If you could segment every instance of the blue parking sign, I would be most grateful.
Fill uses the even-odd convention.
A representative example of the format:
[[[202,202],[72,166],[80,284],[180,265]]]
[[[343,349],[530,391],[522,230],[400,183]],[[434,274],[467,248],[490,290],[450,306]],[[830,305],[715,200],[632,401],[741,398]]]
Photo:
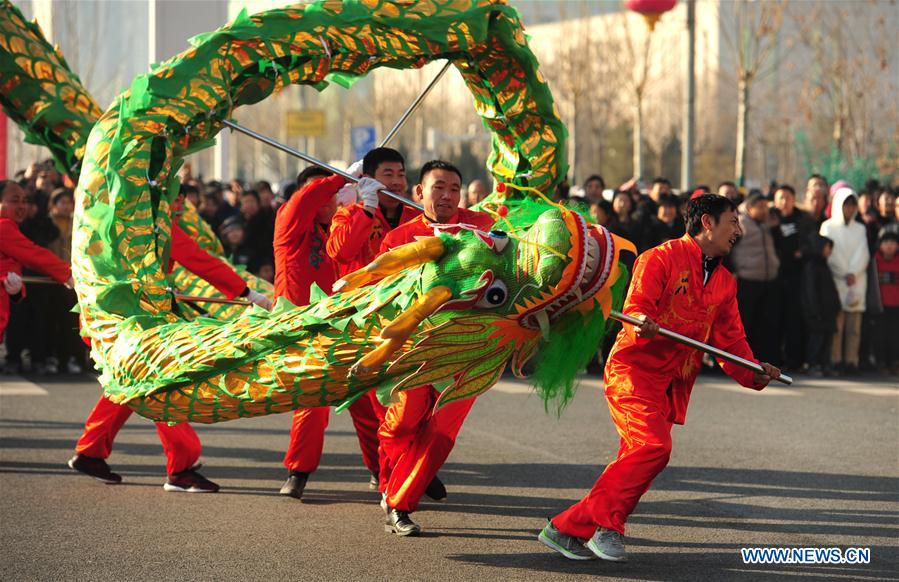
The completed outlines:
[[[351,128],[351,143],[353,151],[353,160],[361,160],[368,152],[376,147],[376,134],[374,126],[360,126]]]

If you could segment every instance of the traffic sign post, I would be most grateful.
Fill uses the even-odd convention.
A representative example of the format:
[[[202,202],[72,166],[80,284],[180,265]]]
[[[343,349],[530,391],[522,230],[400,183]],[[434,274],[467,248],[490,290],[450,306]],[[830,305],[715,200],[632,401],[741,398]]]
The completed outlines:
[[[376,134],[374,126],[360,126],[351,128],[351,142],[353,153],[353,160],[361,160],[367,153],[376,147]]]

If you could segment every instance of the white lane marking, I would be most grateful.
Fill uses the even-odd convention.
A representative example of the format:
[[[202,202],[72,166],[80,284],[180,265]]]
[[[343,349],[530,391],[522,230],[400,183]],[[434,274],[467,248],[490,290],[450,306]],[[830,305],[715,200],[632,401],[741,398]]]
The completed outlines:
[[[731,384],[703,383],[702,388],[713,388],[742,394],[778,396],[804,396],[804,393],[791,388],[782,388],[769,386],[759,392],[755,390],[741,386],[735,383]]]
[[[39,386],[29,381],[19,377],[13,377],[10,379],[5,379],[0,380],[0,396],[44,396],[49,395],[47,391]]]
[[[556,462],[562,462],[572,465],[578,465],[587,469],[594,470],[595,468],[590,465],[586,465],[581,461],[568,457],[558,452],[524,444],[517,440],[508,438],[490,431],[480,429],[468,426],[465,431],[482,437],[486,437],[510,447]]]
[[[501,381],[495,385],[489,390],[509,394],[529,394],[534,393],[534,390],[526,384],[515,384]]]
[[[899,389],[890,387],[839,387],[834,389],[842,391],[873,396],[884,396],[899,397]]]
[[[784,387],[772,384],[760,391],[743,387],[734,382],[722,381],[723,382],[707,381],[700,379],[696,384],[696,389],[711,388],[748,395],[789,396],[805,396],[809,389],[820,389],[852,393],[873,396],[899,397],[899,388],[890,384],[869,386],[860,385],[852,386],[840,385],[837,381],[805,380],[797,381],[797,385],[793,387]],[[526,381],[503,379],[493,386],[490,391],[513,395],[530,394],[535,394],[535,390]],[[578,390],[602,389],[602,383],[596,379],[584,377],[579,379],[580,383]]]

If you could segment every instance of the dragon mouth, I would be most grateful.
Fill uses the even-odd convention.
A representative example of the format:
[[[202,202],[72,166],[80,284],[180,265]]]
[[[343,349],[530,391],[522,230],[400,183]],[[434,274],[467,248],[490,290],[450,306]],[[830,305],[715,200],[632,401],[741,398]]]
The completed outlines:
[[[577,255],[578,264],[577,271],[579,275],[569,290],[561,295],[548,306],[547,311],[550,320],[554,320],[597,293],[607,280],[611,270],[613,242],[609,231],[602,227],[588,227],[584,221],[583,237],[580,242],[582,246],[582,252]],[[578,216],[579,222],[584,220]]]
[[[522,325],[536,330],[548,321],[554,321],[575,307],[599,292],[610,276],[612,269],[615,242],[610,232],[602,226],[589,226],[582,216],[570,212],[568,225],[572,234],[571,239],[572,246],[567,253],[572,262],[566,268],[561,280],[554,288],[552,297],[532,307],[522,314]]]

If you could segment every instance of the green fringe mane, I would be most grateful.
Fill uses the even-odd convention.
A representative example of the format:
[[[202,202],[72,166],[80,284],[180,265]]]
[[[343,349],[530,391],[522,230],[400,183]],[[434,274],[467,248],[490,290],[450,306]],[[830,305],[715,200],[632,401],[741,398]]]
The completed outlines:
[[[608,329],[615,327],[606,323],[599,305],[595,304],[593,309],[586,316],[580,313],[571,312],[563,316],[558,322],[551,326],[549,336],[541,345],[536,356],[534,371],[531,382],[544,403],[545,410],[549,412],[551,402],[557,416],[561,416],[562,412],[573,399],[577,386],[577,374],[583,370],[597,354]],[[627,287],[629,278],[627,268],[619,262],[620,275],[611,288],[613,309],[620,310]]]

